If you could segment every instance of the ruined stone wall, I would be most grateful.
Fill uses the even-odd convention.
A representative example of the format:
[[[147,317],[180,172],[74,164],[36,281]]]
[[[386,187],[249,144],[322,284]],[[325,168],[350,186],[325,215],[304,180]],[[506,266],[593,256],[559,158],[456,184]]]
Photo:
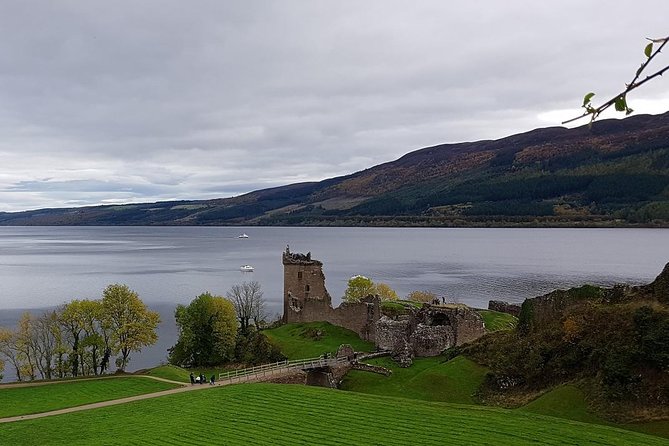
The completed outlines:
[[[459,346],[477,339],[485,334],[485,330],[483,320],[479,313],[466,306],[459,306],[449,311],[449,319],[454,329],[455,341],[455,345]]]
[[[433,306],[425,304],[420,310],[399,316],[394,319],[384,315],[377,323],[377,332],[376,343],[378,348],[391,351],[391,356],[402,365],[409,366],[414,356],[435,356],[440,354],[446,349],[473,341],[485,333],[483,321],[480,315],[475,311],[463,305],[443,306]]]
[[[344,303],[336,308],[332,308],[331,299],[325,285],[325,276],[322,270],[322,262],[310,258],[310,254],[291,253],[288,248],[283,254],[284,276],[284,322],[289,323],[299,323],[323,321],[352,330],[365,340],[374,341],[376,334],[376,322],[380,316],[379,298],[371,297],[357,303]]]
[[[396,349],[404,340],[409,338],[412,330],[411,323],[408,317],[406,317],[396,320],[394,320],[386,316],[382,316],[376,324],[376,345],[378,349],[391,351]]]

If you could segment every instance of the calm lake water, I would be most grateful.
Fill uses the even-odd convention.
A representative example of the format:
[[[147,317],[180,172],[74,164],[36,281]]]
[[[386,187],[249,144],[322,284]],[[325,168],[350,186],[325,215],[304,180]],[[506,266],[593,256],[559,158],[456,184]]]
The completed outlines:
[[[490,298],[515,302],[560,288],[566,288],[587,283],[609,286],[621,282],[636,284],[651,282],[669,260],[669,229],[488,229],[366,228],[188,227],[0,227],[0,325],[10,325],[18,313],[12,309],[41,308],[58,305],[75,298],[100,298],[102,290],[110,283],[124,283],[136,291],[145,302],[163,314],[159,344],[133,357],[131,369],[150,366],[164,359],[166,348],[174,344],[176,335],[172,314],[176,303],[187,303],[205,290],[223,296],[232,285],[251,280],[260,281],[272,314],[280,312],[283,288],[281,255],[288,243],[293,252],[311,252],[314,258],[323,261],[327,287],[337,305],[351,275],[360,274],[390,285],[402,296],[413,290],[429,290],[455,301],[485,308]],[[238,269],[243,264],[253,265],[256,271],[244,273]],[[249,239],[238,239],[242,231],[249,235]]]

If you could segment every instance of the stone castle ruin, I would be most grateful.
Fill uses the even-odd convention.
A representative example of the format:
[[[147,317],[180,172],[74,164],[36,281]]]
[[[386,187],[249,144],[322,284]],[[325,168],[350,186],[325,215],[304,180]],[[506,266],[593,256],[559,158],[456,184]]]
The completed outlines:
[[[483,320],[477,312],[464,305],[433,305],[425,304],[419,309],[409,309],[405,314],[391,316],[382,314],[379,296],[370,296],[357,303],[343,303],[337,308],[332,307],[331,298],[325,286],[325,276],[322,269],[322,262],[312,259],[310,254],[291,253],[288,246],[283,254],[284,276],[284,312],[283,319],[285,323],[299,323],[323,321],[352,330],[362,338],[375,343],[378,349],[390,351],[392,356],[402,365],[410,365],[413,356],[437,356],[448,348],[472,341],[483,335],[485,331]]]
[[[325,286],[325,278],[322,268],[322,262],[312,259],[310,254],[291,253],[288,246],[283,254],[284,276],[284,308],[283,319],[285,323],[298,323],[324,321],[349,329],[355,332],[363,339],[374,342],[376,338],[376,323],[380,316],[380,303],[378,297],[369,297],[358,303],[343,303],[337,308],[332,307],[331,298]]]

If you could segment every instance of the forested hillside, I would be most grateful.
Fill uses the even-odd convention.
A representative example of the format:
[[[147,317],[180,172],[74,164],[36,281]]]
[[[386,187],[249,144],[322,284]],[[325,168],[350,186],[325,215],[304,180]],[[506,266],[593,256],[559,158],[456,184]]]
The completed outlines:
[[[621,226],[626,225],[669,226],[669,112],[662,115],[640,115],[621,120],[605,120],[574,129],[558,127],[538,129],[498,140],[440,145],[411,152],[397,160],[346,176],[312,183],[303,183],[262,190],[227,199],[44,210],[0,214],[0,224],[9,225],[390,225],[466,226],[471,225]]]

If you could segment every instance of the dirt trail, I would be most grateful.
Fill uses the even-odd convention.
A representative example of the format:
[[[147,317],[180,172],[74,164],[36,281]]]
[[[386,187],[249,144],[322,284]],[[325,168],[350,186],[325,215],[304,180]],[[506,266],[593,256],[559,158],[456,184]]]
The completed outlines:
[[[82,411],[122,404],[184,392],[202,390],[233,384],[258,381],[262,380],[265,377],[259,376],[249,376],[233,383],[229,381],[212,385],[208,384],[198,384],[192,385],[184,383],[147,375],[129,375],[127,376],[143,377],[171,383],[180,384],[180,387],[163,391],[139,395],[118,399],[93,403],[46,412],[8,417],[4,418],[0,418],[0,423],[7,423],[25,420],[29,420],[69,413]],[[24,383],[27,385],[19,384],[13,384],[12,387],[29,387],[31,383]],[[60,383],[59,381],[44,383],[33,383],[33,385],[42,385]],[[284,375],[278,372],[270,378],[276,378]],[[92,378],[93,379],[103,379],[112,378],[112,376],[108,377]],[[287,370],[285,374],[295,373]],[[72,381],[61,381],[64,382],[74,382]]]
[[[95,377],[71,379],[66,379],[46,381],[11,383],[0,384],[0,390],[5,389],[29,387],[33,387],[56,384],[79,383],[77,382],[110,379],[118,379],[136,377],[148,378],[160,381],[182,385],[186,385],[186,383],[148,375],[141,375],[123,374],[121,375],[108,375]]]

